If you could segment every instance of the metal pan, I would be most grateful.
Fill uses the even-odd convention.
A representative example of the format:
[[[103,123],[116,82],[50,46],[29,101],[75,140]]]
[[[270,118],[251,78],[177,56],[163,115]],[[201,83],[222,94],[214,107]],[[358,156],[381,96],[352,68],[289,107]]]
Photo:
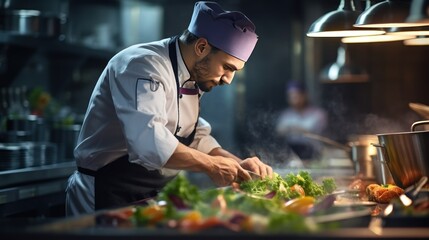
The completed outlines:
[[[404,132],[385,134],[379,134],[377,135],[380,145],[374,144],[374,146],[381,148],[383,157],[384,158],[396,185],[405,188],[415,183],[423,176],[429,176],[429,131],[415,131],[416,127],[422,125],[429,124],[429,120],[414,123],[411,128],[411,132]]]

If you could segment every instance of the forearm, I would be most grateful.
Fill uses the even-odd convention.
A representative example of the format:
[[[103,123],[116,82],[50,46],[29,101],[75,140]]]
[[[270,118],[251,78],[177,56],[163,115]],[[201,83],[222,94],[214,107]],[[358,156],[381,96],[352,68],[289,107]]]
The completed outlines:
[[[201,172],[208,172],[211,167],[212,157],[206,154],[191,148],[179,143],[173,154],[164,166],[164,167],[173,169],[186,170]]]
[[[251,178],[248,172],[244,170],[236,160],[232,158],[218,155],[210,155],[188,147],[180,143],[179,143],[173,154],[164,166],[164,167],[174,169],[193,171],[204,172],[219,186],[225,186],[230,184],[237,179],[250,180]],[[225,152],[220,151],[219,153],[225,154]]]
[[[214,148],[209,154],[209,155],[214,156],[221,156],[231,158],[235,160],[236,160],[239,164],[242,160],[233,154],[228,151],[224,149],[219,147],[220,148]]]

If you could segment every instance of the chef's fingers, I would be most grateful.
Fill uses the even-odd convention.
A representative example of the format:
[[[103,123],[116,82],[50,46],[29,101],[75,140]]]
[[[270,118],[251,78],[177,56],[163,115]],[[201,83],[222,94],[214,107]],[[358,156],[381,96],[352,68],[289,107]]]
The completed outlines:
[[[240,165],[247,170],[254,172],[264,178],[268,175],[268,173],[266,169],[266,165],[257,157],[251,157],[244,160],[243,161]]]
[[[257,165],[259,166],[259,171],[258,173],[261,177],[263,180],[267,175],[267,173],[265,165],[261,162]]]
[[[273,174],[273,170],[272,167],[266,164],[262,163],[263,167],[263,172],[264,170],[265,176],[263,177],[267,177],[272,178]]]
[[[263,164],[264,167],[265,177],[271,178],[273,173],[273,171],[271,167],[269,165]]]
[[[256,171],[262,178],[271,177],[272,175],[272,168],[268,165],[267,165],[261,161],[259,157],[253,157],[253,159],[259,170],[257,171]]]
[[[267,169],[266,167],[267,171],[267,175],[271,178],[273,177],[273,170],[271,166],[267,165],[266,164]]]
[[[245,181],[251,180],[252,178],[249,173],[245,169],[238,165],[237,172],[237,178],[242,180]]]

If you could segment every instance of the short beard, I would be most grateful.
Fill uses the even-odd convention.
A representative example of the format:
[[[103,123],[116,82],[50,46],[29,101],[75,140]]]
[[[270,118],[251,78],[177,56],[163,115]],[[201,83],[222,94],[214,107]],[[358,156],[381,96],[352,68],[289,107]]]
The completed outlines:
[[[208,75],[208,67],[210,60],[211,59],[207,56],[203,58],[203,59],[196,63],[191,73],[193,80],[195,80],[196,84],[198,85],[199,89],[205,92],[209,92],[212,88],[212,86],[210,86],[210,87],[205,84],[207,82],[203,82],[200,80],[205,78],[203,77]]]

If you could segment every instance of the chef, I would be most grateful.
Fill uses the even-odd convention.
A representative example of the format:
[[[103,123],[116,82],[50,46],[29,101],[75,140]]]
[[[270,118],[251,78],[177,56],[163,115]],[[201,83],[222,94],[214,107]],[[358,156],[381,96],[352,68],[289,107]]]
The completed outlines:
[[[264,177],[272,175],[272,168],[255,157],[241,159],[224,149],[219,144],[210,134],[211,126],[199,116],[199,102],[202,94],[219,85],[230,85],[236,71],[241,71],[253,50],[258,39],[254,25],[242,12],[224,11],[216,2],[196,2],[189,26],[181,35],[153,42],[131,46],[116,54],[109,62],[96,83],[85,116],[74,153],[78,170],[69,179],[66,194],[66,212],[67,216],[93,212],[99,209],[118,207],[131,204],[143,199],[156,196],[159,191],[182,170],[204,172],[219,186],[226,186],[237,180],[251,180],[248,169]]]

